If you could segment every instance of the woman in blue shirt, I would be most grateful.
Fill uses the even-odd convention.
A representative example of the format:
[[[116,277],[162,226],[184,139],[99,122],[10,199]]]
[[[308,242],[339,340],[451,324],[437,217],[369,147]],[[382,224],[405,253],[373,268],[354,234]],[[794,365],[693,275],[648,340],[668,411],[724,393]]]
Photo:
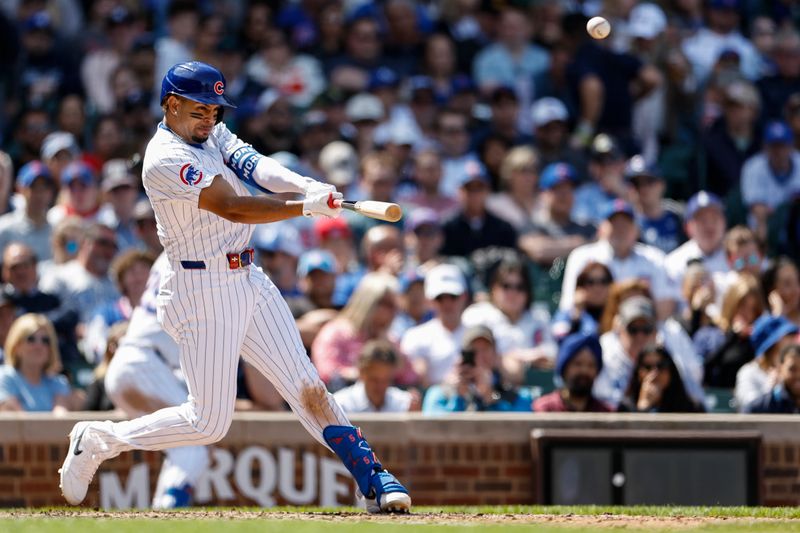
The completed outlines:
[[[56,373],[62,368],[54,327],[44,315],[30,313],[21,316],[11,326],[5,344],[5,365],[0,368],[0,411],[52,411],[56,413],[69,411],[72,403],[72,395],[70,387],[65,377]]]

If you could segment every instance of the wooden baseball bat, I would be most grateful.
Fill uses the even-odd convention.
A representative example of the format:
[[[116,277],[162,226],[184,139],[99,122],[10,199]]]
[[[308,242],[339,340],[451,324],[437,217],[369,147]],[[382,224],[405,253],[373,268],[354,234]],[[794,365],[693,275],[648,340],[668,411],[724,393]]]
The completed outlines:
[[[343,200],[341,204],[342,208],[350,210],[371,218],[392,222],[397,222],[402,218],[403,214],[402,209],[398,204],[394,203],[367,200],[361,201],[353,201]]]

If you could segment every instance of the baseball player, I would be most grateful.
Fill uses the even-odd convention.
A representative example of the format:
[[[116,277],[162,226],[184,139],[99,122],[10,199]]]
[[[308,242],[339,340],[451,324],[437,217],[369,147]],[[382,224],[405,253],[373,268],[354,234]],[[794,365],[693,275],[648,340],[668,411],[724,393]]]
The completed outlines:
[[[105,376],[105,390],[114,405],[132,418],[139,417],[160,408],[180,405],[186,400],[187,392],[185,380],[180,369],[179,352],[178,346],[158,323],[156,313],[156,299],[161,280],[170,268],[166,254],[162,253],[151,268],[146,288],[138,306],[133,311],[127,331],[110,363]],[[165,450],[166,457],[161,470],[152,504],[153,508],[159,509],[181,507],[191,504],[192,490],[200,476],[209,467],[209,455],[205,446],[183,446]]]
[[[225,79],[217,69],[200,61],[174,65],[162,80],[161,101],[165,116],[145,151],[142,181],[154,208],[159,234],[169,265],[156,298],[157,320],[177,344],[189,394],[185,402],[127,422],[79,422],[71,429],[69,449],[60,473],[60,487],[67,502],[80,504],[98,467],[105,460],[132,449],[161,450],[183,446],[199,446],[217,442],[228,432],[234,410],[237,362],[240,355],[273,383],[311,435],[338,455],[353,476],[370,512],[408,512],[411,505],[410,495],[400,482],[383,468],[358,428],[354,428],[327,390],[307,356],[289,308],[267,276],[253,264],[253,250],[247,248],[255,224],[272,222],[302,215],[336,217],[340,214],[342,195],[332,186],[298,175],[259,153],[232,134],[220,120],[224,107],[235,107],[225,95]],[[266,196],[250,196],[244,182],[268,192],[304,193],[304,201],[296,204]]]

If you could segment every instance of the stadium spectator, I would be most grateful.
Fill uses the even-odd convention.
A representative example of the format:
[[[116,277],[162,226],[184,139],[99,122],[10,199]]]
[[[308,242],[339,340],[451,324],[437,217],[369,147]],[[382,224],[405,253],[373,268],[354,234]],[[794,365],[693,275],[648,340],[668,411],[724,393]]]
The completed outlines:
[[[496,351],[494,339],[490,329],[484,326],[475,326],[464,331],[460,349],[460,358],[443,383],[431,386],[426,392],[422,408],[423,414],[429,415],[468,411],[486,412],[505,411],[516,411],[527,412],[532,410],[532,398],[528,388],[517,388],[507,381],[502,373],[500,358]]]
[[[61,370],[61,362],[53,327],[46,317],[36,314],[25,314],[18,318],[12,325],[8,333],[4,347],[5,364],[0,370],[0,411],[50,411],[57,415],[80,408],[81,395],[72,391],[65,377],[57,373]]]
[[[193,51],[193,43],[199,20],[198,7],[192,2],[184,0],[178,0],[169,3],[166,14],[166,32],[157,38],[154,44],[155,58],[154,70],[152,77],[153,84],[152,88],[153,100],[151,104],[151,111],[155,117],[161,110],[161,103],[158,97],[160,93],[160,81],[172,65],[192,59]]]
[[[454,198],[440,193],[440,187],[443,170],[441,157],[436,150],[428,148],[421,150],[413,156],[412,176],[413,184],[413,189],[400,196],[401,203],[410,209],[423,208],[429,208],[439,213],[440,217],[444,218],[457,209],[458,203]]]
[[[453,41],[449,36],[443,33],[434,33],[427,38],[422,62],[420,66],[421,73],[429,77],[432,83],[438,101],[447,101],[452,94],[454,87],[454,79],[456,74],[458,54]]]
[[[501,192],[490,195],[486,203],[486,207],[489,212],[512,225],[518,232],[532,224],[541,209],[541,205],[538,194],[539,169],[538,154],[529,146],[525,145],[512,148],[505,157],[500,168],[500,178]]]
[[[80,237],[80,242],[75,259],[50,269],[43,275],[39,286],[42,291],[51,293],[59,297],[64,308],[76,311],[79,316],[79,322],[85,325],[89,322],[95,309],[102,305],[111,303],[120,296],[109,275],[109,268],[118,249],[115,234],[112,229],[97,223],[93,223],[88,226]]]
[[[594,394],[615,409],[628,389],[637,356],[646,345],[654,343],[662,344],[675,357],[674,361],[680,372],[684,387],[689,395],[696,401],[702,401],[704,396],[701,386],[703,369],[702,362],[695,353],[690,339],[676,321],[668,320],[659,325],[656,321],[655,309],[652,300],[645,296],[633,296],[620,302],[611,330],[601,336],[600,341],[603,351],[603,368],[594,385]]]
[[[330,84],[347,92],[358,92],[367,88],[370,72],[384,64],[383,49],[383,42],[381,38],[381,31],[378,21],[374,18],[362,15],[353,17],[346,21],[344,34],[345,48],[344,53],[331,59],[324,65]]]
[[[792,260],[785,257],[779,257],[763,273],[761,277],[761,289],[765,299],[766,307],[773,316],[782,316],[796,325],[800,325],[800,274],[796,265]]]
[[[361,174],[358,193],[361,198],[385,202],[393,202],[395,189],[399,180],[396,160],[385,151],[383,152],[372,152],[363,156],[361,162]],[[360,242],[368,231],[378,225],[385,225],[389,223],[348,211],[344,216],[354,236],[356,242]],[[390,223],[397,229],[402,228],[402,222]]]
[[[298,264],[299,258],[304,251],[299,232],[289,222],[279,222],[259,225],[253,235],[252,244],[258,255],[258,262],[279,290],[291,307],[295,299],[303,297],[298,285]]]
[[[465,166],[477,162],[478,156],[470,149],[469,122],[467,116],[457,111],[446,108],[438,112],[435,123],[436,139],[442,160],[442,175],[439,187],[440,193],[447,197],[456,198],[463,179]]]
[[[487,211],[486,204],[490,186],[485,167],[478,162],[470,161],[465,164],[461,171],[458,196],[460,204],[460,210],[444,223],[444,243],[440,252],[445,255],[467,256],[476,250],[489,246],[503,246],[511,248],[516,247],[517,233],[510,224]]]
[[[440,215],[432,209],[422,207],[416,209],[406,218],[404,239],[406,252],[406,267],[430,268],[440,261],[439,252],[444,241],[444,235]]]
[[[489,300],[474,303],[466,308],[461,318],[464,327],[485,326],[491,330],[495,341],[496,352],[501,356],[501,366],[509,379],[516,383],[521,383],[525,370],[530,366],[544,368],[552,368],[558,348],[550,333],[550,317],[546,310],[532,309],[532,283],[527,269],[519,257],[501,260],[491,271],[488,284]]]
[[[681,287],[688,264],[692,260],[700,260],[705,268],[712,276],[723,274],[729,271],[730,267],[726,258],[724,243],[726,223],[724,207],[720,199],[712,193],[701,191],[691,197],[686,207],[685,216],[685,225],[689,240],[667,255],[665,262],[665,268],[670,279],[676,287]]]
[[[86,358],[95,364],[101,363],[106,352],[107,341],[111,327],[118,323],[130,320],[134,308],[138,305],[145,290],[151,268],[155,260],[154,256],[148,252],[140,250],[129,250],[116,256],[110,267],[110,274],[119,293],[120,297],[114,301],[100,306],[93,311],[93,315],[87,326],[83,346]]]
[[[133,219],[135,222],[135,230],[137,239],[142,243],[142,247],[157,256],[164,249],[158,238],[157,229],[157,225],[153,209],[149,199],[145,197],[138,200],[134,207],[133,214]]]
[[[748,159],[744,164],[741,174],[741,189],[743,201],[749,212],[749,224],[761,241],[766,241],[767,233],[767,218],[794,194],[800,192],[800,153],[793,148],[794,139],[792,131],[786,123],[781,121],[773,121],[766,125],[764,135],[764,147],[762,151]]]
[[[94,380],[86,389],[86,397],[80,410],[91,411],[110,411],[116,408],[105,392],[105,376],[110,362],[113,358],[115,354],[120,340],[126,333],[128,326],[128,320],[114,323],[108,330],[104,353],[100,362],[94,370],[93,374]]]
[[[613,282],[613,277],[607,266],[598,262],[590,261],[578,275],[577,279],[573,305],[570,310],[558,310],[553,319],[551,329],[554,338],[560,342],[569,335],[578,333],[600,335],[600,323],[610,295],[610,288]]]
[[[26,163],[39,159],[43,141],[51,130],[50,118],[46,110],[40,107],[31,107],[21,110],[18,122],[14,130],[14,141],[7,151],[12,158],[14,168],[19,168]]]
[[[17,190],[24,202],[24,206],[0,217],[0,250],[4,249],[10,242],[19,241],[27,243],[34,251],[39,258],[46,260],[52,257],[51,241],[53,228],[47,219],[47,212],[53,201],[56,189],[56,183],[45,165],[38,161],[32,161],[21,168],[17,177]]]
[[[781,29],[775,36],[775,40],[770,55],[775,68],[773,72],[759,79],[757,83],[763,102],[763,117],[767,119],[781,119],[784,107],[791,94],[800,91],[800,37],[796,28],[786,27]]]
[[[577,178],[574,168],[570,164],[561,162],[548,165],[542,170],[540,182],[542,205],[534,222],[524,228],[517,244],[533,261],[547,268],[558,258],[567,256],[576,248],[594,239],[595,233],[594,227],[576,222],[572,217],[571,213],[574,203],[574,192]]]
[[[318,161],[320,170],[325,177],[327,182],[337,187],[337,190],[343,193],[345,197],[352,197],[354,187],[359,171],[359,164],[358,157],[355,150],[351,144],[337,140],[326,145],[320,152]]]
[[[428,321],[407,330],[401,340],[401,351],[409,357],[423,387],[441,383],[457,363],[459,351],[464,332],[461,317],[468,301],[467,284],[463,273],[457,266],[450,264],[439,264],[425,274],[424,291],[425,297],[430,301],[435,315]]]
[[[752,402],[771,391],[778,383],[779,355],[784,348],[794,342],[799,331],[798,327],[783,317],[777,316],[764,315],[754,322],[750,338],[754,351],[755,359],[743,365],[736,374],[734,396],[739,410],[744,410]]]
[[[668,254],[677,248],[683,241],[682,221],[679,208],[675,202],[664,199],[666,184],[659,170],[653,166],[647,164],[644,158],[640,155],[636,155],[627,162],[625,173],[625,177],[631,184],[634,192],[633,197],[637,212],[637,220],[640,230],[640,240]]]
[[[615,281],[620,282],[634,278],[645,280],[649,285],[657,304],[659,319],[671,316],[675,308],[677,295],[664,269],[664,256],[661,251],[653,247],[637,242],[639,231],[632,206],[625,201],[615,200],[607,208],[604,220],[599,231],[600,239],[595,243],[584,245],[574,249],[568,257],[564,273],[561,297],[559,308],[563,310],[570,310],[573,306],[577,275],[589,261],[597,261],[607,265]]]
[[[65,167],[60,177],[62,203],[55,205],[48,211],[47,220],[51,225],[55,226],[65,218],[71,216],[76,216],[87,221],[96,221],[100,205],[100,188],[96,174],[86,163],[75,161]]]
[[[343,216],[336,219],[321,218],[314,222],[313,230],[315,238],[320,249],[331,252],[336,259],[337,271],[337,277],[333,300],[334,306],[343,307],[347,302],[360,279],[363,275],[364,268],[358,261],[357,252],[349,225]]]
[[[603,361],[602,350],[596,335],[591,333],[575,333],[564,338],[560,346],[556,362],[556,375],[560,377],[563,384],[556,390],[535,400],[532,407],[534,412],[606,412],[610,411],[609,407],[593,396],[592,391],[594,382],[602,368]]]
[[[313,309],[334,309],[333,300],[337,271],[335,258],[330,252],[314,249],[301,254],[297,267],[298,287],[306,299],[307,303],[297,317]]]
[[[355,382],[358,378],[357,357],[364,345],[370,340],[388,340],[388,332],[397,310],[397,296],[398,284],[396,278],[386,273],[375,272],[364,275],[352,296],[337,318],[324,325],[314,340],[311,349],[311,357],[323,380],[331,391],[336,391]],[[404,360],[397,378],[398,384],[407,385],[414,383],[417,377],[410,365]]]
[[[712,274],[719,297],[724,294],[728,287],[738,279],[741,275],[746,274],[756,278],[760,278],[764,265],[764,259],[754,232],[749,227],[742,225],[736,225],[727,232],[723,241],[728,270]]]
[[[120,251],[124,251],[130,248],[140,248],[142,244],[136,233],[136,222],[134,218],[134,211],[139,194],[136,179],[126,160],[114,159],[105,163],[102,170],[101,190],[104,197],[104,202],[101,206],[97,216],[98,221],[114,229],[117,235]]]
[[[701,261],[693,260],[689,265],[684,276],[683,283],[681,288],[683,299],[687,304],[682,311],[679,320],[688,334],[692,339],[697,354],[704,360],[723,342],[724,334],[715,324],[715,319],[718,318],[719,310],[716,304],[717,298],[715,286],[709,273]]]
[[[540,167],[543,168],[552,163],[567,161],[580,170],[576,178],[576,182],[584,181],[586,169],[586,159],[584,153],[569,146],[569,112],[563,102],[557,98],[550,96],[546,96],[534,102],[531,108],[531,116],[535,145],[539,153]]]
[[[63,131],[56,131],[47,135],[43,140],[40,155],[41,162],[45,164],[56,184],[60,184],[60,179],[63,171],[69,164],[78,159],[81,154],[81,150],[74,134]]]
[[[744,80],[738,80],[726,86],[723,91],[722,114],[703,134],[702,143],[702,153],[705,166],[705,188],[711,193],[724,197],[733,191],[739,191],[741,170],[746,160],[757,153],[760,147],[760,140],[756,127],[760,109],[760,101],[758,93],[753,85]]]
[[[365,344],[357,361],[359,375],[358,380],[352,385],[336,392],[334,396],[346,413],[381,412],[398,412],[419,411],[421,407],[421,398],[417,390],[405,391],[393,386],[401,360],[394,345],[386,341],[372,341]]]
[[[779,372],[778,377],[779,383],[768,393],[754,400],[743,408],[743,412],[759,414],[776,414],[780,413],[791,414],[800,413],[800,345],[794,343],[784,347],[779,354]]]
[[[398,312],[390,328],[389,338],[401,339],[410,328],[420,325],[434,317],[434,313],[431,308],[431,304],[425,296],[424,287],[425,276],[421,269],[406,270],[399,278]]]
[[[703,407],[692,399],[687,393],[683,385],[682,379],[669,351],[662,346],[650,345],[642,349],[637,358],[636,363],[626,395],[618,406],[618,410],[624,412],[675,413],[684,413],[703,412]]]
[[[594,138],[589,148],[589,158],[588,167],[589,181],[579,187],[575,192],[575,197],[572,215],[577,222],[584,224],[599,225],[609,204],[618,199],[627,199],[629,195],[628,187],[624,179],[625,163],[625,156],[615,139],[605,134],[599,134]]]
[[[735,386],[736,374],[741,367],[755,357],[754,349],[750,339],[754,322],[763,314],[764,306],[759,284],[755,277],[746,274],[737,278],[728,288],[722,300],[720,315],[717,320],[718,326],[725,336],[722,344],[706,357],[704,377],[704,385],[731,389]]]

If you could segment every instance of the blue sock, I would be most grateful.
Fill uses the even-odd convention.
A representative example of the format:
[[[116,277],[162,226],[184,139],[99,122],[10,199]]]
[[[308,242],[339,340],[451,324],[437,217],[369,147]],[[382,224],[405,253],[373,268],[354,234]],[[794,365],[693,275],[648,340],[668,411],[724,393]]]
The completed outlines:
[[[323,431],[323,438],[344,464],[356,481],[361,492],[366,497],[371,498],[375,496],[370,481],[374,474],[383,470],[374,453],[362,435],[360,429],[352,426],[331,426],[326,427]]]

